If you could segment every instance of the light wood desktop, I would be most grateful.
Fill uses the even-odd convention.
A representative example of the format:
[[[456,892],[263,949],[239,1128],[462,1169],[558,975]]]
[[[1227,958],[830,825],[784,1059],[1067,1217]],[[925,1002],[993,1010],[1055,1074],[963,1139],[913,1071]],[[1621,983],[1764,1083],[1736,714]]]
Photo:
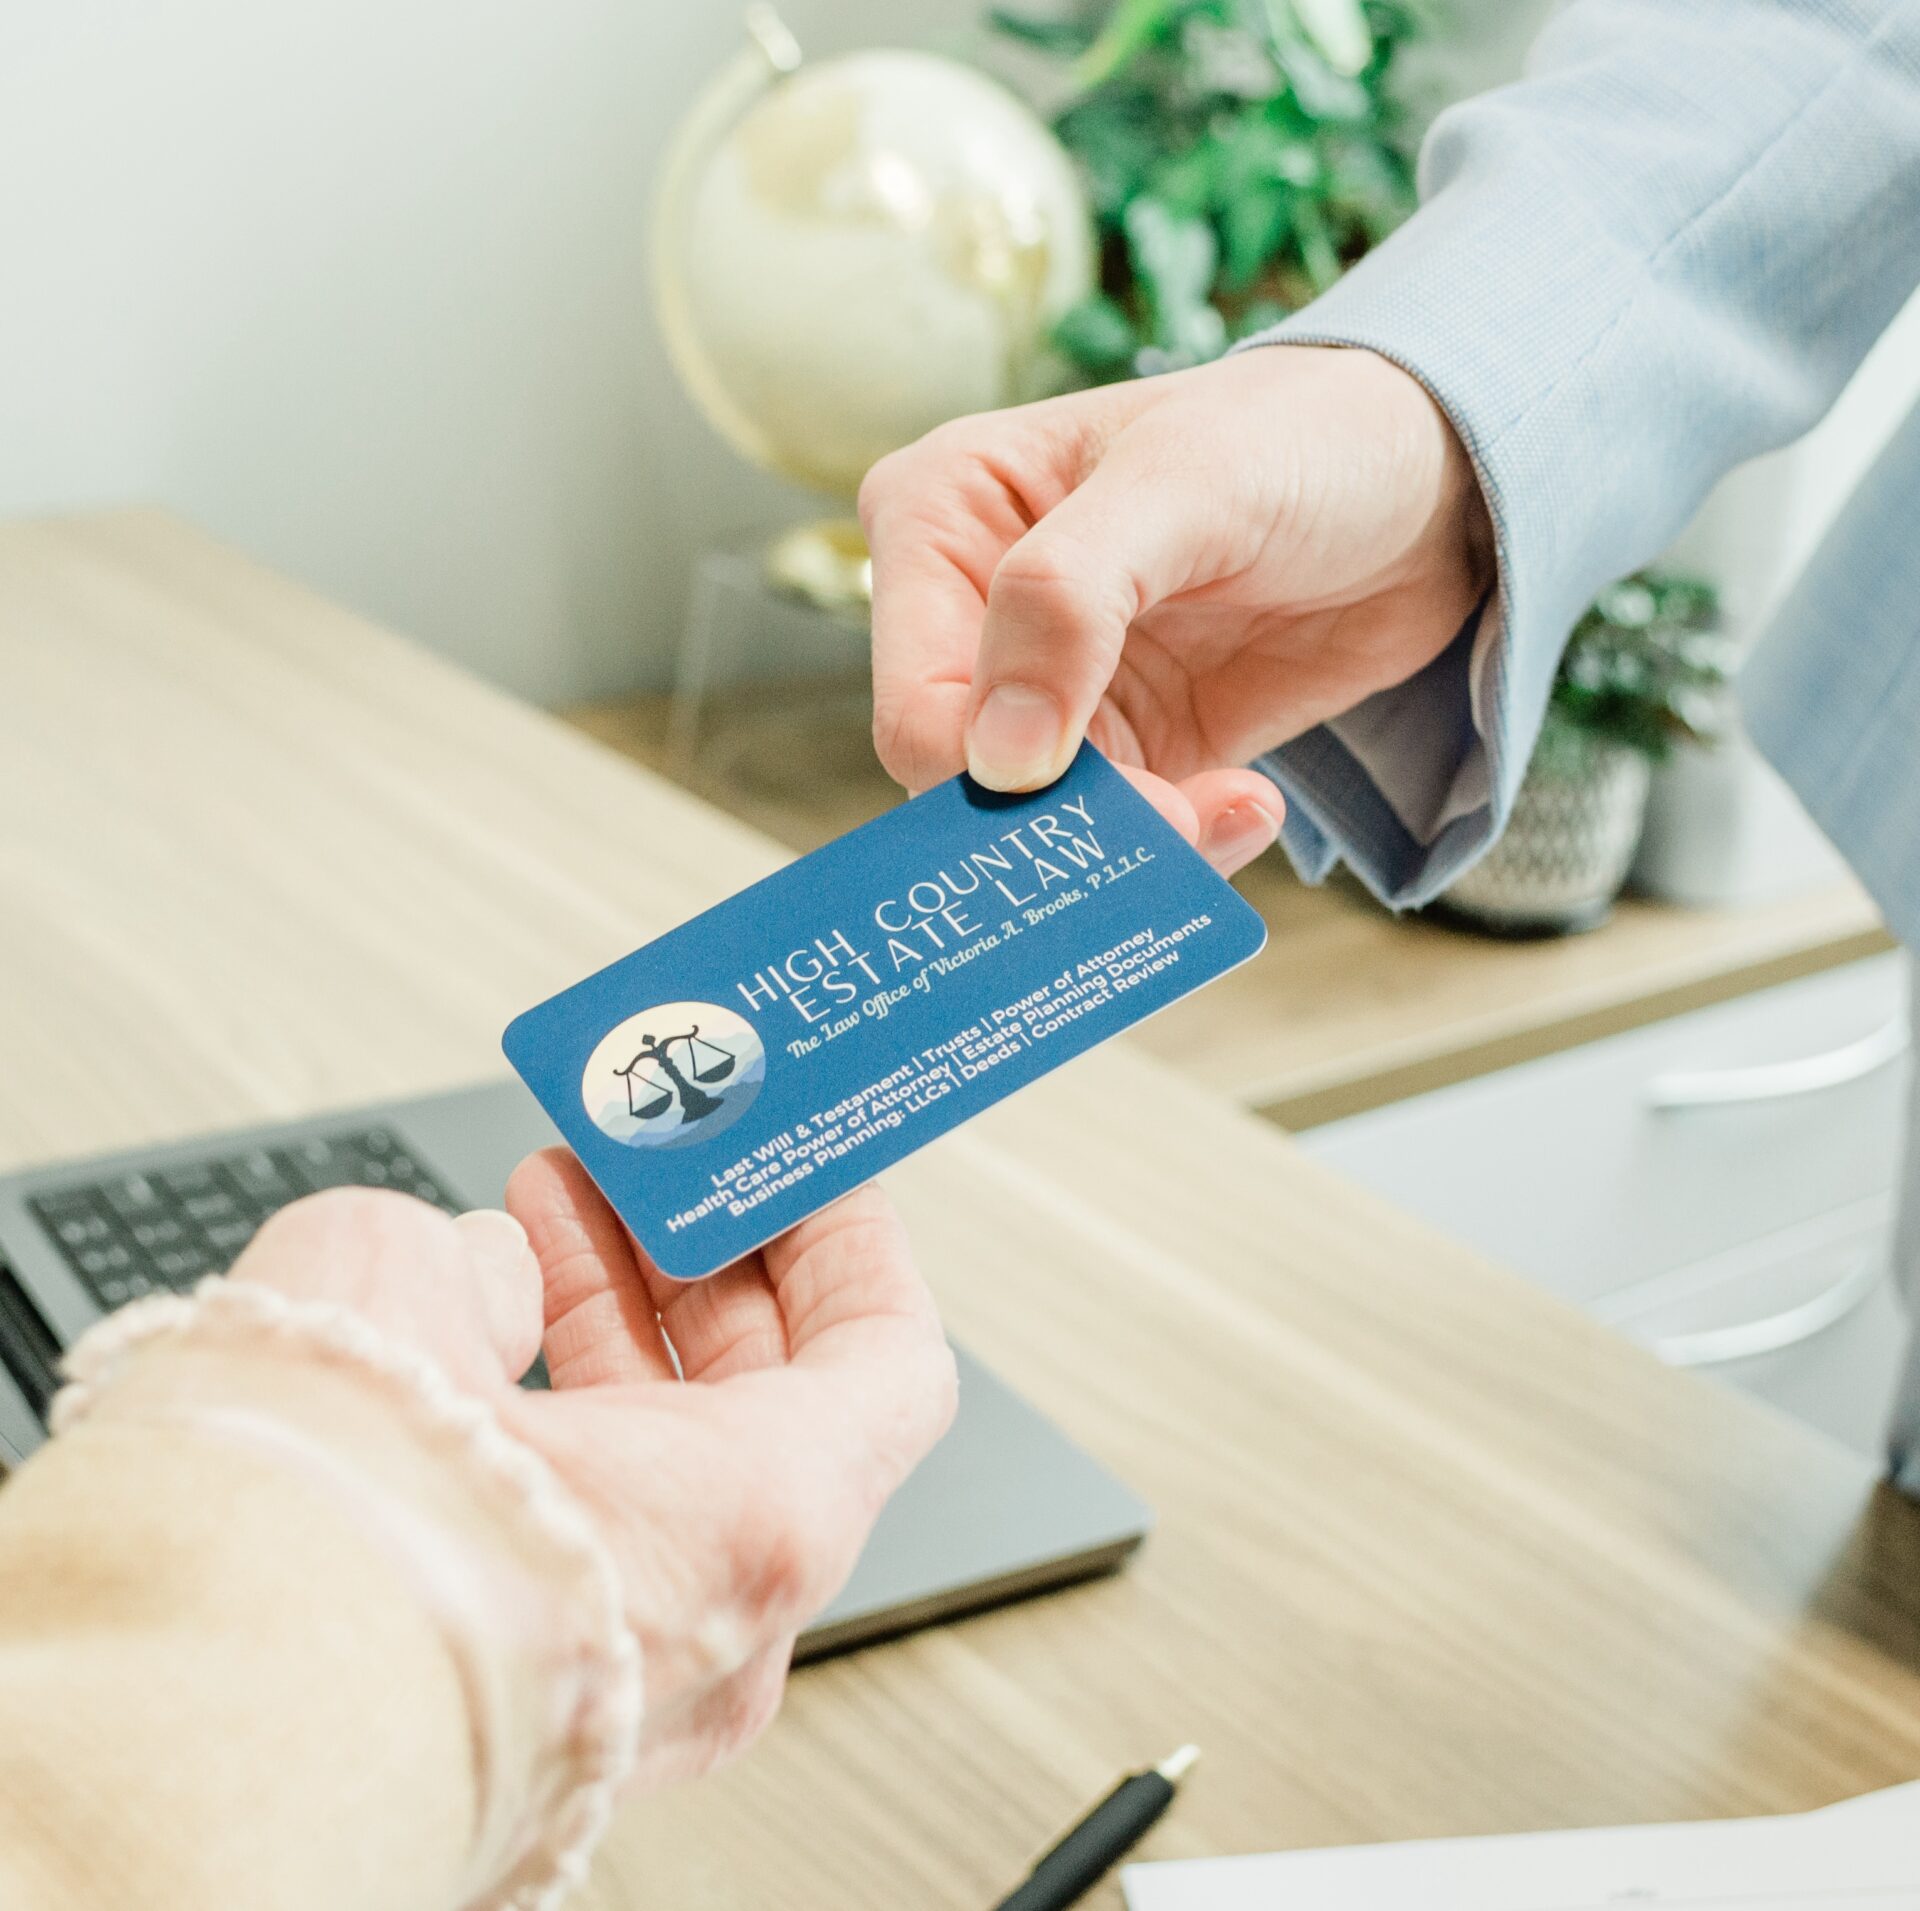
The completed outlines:
[[[1838,1450],[1729,1394],[1664,1370],[1572,1312],[1304,1162],[1276,1130],[1121,1043],[1086,1058],[931,1149],[891,1179],[954,1330],[1154,1503],[1160,1529],[1123,1576],[805,1670],[763,1747],[714,1781],[631,1806],[610,1841],[584,1903],[792,1911],[975,1911],[1116,1774],[1194,1738],[1207,1760],[1148,1848],[1155,1855],[1802,1807],[1920,1773],[1920,1518]],[[0,1165],[49,1159],[495,1075],[508,1015],[771,867],[768,842],[567,729],[157,515],[131,514],[0,530]]]

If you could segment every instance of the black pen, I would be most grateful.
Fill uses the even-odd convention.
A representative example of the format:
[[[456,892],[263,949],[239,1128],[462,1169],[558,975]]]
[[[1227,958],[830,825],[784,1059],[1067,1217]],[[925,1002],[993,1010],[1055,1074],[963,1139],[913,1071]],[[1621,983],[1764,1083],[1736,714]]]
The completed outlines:
[[[1199,1758],[1198,1747],[1188,1744],[1154,1768],[1125,1778],[1034,1865],[1029,1877],[997,1906],[995,1911],[1065,1911],[1097,1883],[1140,1840],[1173,1802],[1179,1782]]]

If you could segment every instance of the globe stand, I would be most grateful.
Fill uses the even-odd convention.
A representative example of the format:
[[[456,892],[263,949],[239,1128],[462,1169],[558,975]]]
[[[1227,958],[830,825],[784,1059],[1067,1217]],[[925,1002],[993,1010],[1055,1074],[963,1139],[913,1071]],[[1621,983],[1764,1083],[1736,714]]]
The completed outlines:
[[[825,611],[868,612],[872,599],[872,567],[870,551],[860,523],[852,518],[815,520],[776,537],[766,548],[766,571],[774,585]]]
[[[660,334],[677,375],[711,426],[749,463],[838,499],[850,498],[876,459],[950,417],[1043,396],[1061,372],[1048,346],[1056,322],[1096,286],[1098,258],[1088,196],[1072,161],[1045,123],[997,82],[962,63],[917,51],[869,50],[811,64],[769,4],[749,8],[745,42],[690,105],[661,160],[653,226],[653,295]],[[715,553],[702,563],[675,673],[667,755],[695,786],[711,693],[724,686],[733,704],[762,700],[770,720],[752,724],[755,767],[796,779],[839,734],[797,679],[865,675],[871,566],[857,525],[845,520],[806,525],[757,549]]]
[[[849,707],[863,707],[868,694],[869,610],[868,565],[857,524],[845,519],[708,550],[697,564],[690,610],[676,657],[668,730],[669,755],[676,775],[697,784],[696,767],[712,733],[711,710],[718,696],[749,688],[767,713],[754,720],[750,747],[757,751],[782,749],[786,738],[826,721],[845,726]],[[857,574],[861,588],[848,588]]]

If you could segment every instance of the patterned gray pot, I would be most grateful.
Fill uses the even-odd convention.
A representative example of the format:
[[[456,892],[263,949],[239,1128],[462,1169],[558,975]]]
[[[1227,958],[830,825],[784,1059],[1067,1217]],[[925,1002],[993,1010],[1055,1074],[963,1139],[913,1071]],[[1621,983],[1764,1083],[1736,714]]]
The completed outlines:
[[[1510,936],[1539,936],[1580,932],[1604,923],[1628,874],[1645,819],[1651,766],[1640,752],[1577,732],[1563,732],[1535,757],[1521,786],[1507,831],[1487,856],[1444,893],[1442,911],[1479,929]]]

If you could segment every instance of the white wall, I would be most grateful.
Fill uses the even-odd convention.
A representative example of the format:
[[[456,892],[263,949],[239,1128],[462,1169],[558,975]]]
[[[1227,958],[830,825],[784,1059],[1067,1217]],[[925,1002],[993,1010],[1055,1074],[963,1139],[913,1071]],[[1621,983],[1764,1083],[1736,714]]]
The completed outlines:
[[[682,617],[689,550],[720,533],[799,514],[812,502],[741,468],[679,396],[654,335],[646,282],[648,200],[656,153],[697,86],[739,43],[740,5],[712,0],[0,0],[0,515],[142,498],[162,501],[269,561],[527,693],[552,701],[657,679]],[[949,38],[975,16],[970,0],[784,0],[783,11],[809,51]]]
[[[648,201],[657,153],[695,89],[740,42],[735,0],[0,0],[0,515],[134,499],[161,500],[275,564],[524,692],[552,702],[662,680],[683,615],[690,553],[713,539],[804,514],[816,503],[742,467],[679,395],[654,333],[646,281]],[[1684,544],[1688,556],[1731,575],[1737,611],[1766,601],[1920,377],[1916,316],[1818,443],[1735,477]],[[811,53],[877,43],[970,45],[979,0],[784,0],[784,11]],[[1451,0],[1449,43],[1420,56],[1423,95],[1493,84],[1512,73],[1545,0]]]

